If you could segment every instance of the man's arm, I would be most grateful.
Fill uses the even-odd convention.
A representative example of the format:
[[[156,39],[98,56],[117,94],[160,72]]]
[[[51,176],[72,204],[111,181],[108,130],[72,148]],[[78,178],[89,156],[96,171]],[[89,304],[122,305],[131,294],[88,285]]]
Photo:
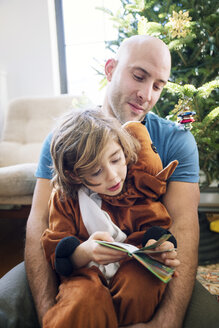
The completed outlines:
[[[54,305],[55,301],[55,297],[57,294],[57,285],[56,276],[46,259],[44,255],[40,240],[42,233],[48,226],[48,218],[49,214],[48,209],[48,203],[52,189],[50,180],[46,179],[37,179],[36,187],[35,188],[31,210],[27,223],[26,237],[25,254],[25,259],[26,271],[30,287],[34,300],[40,324],[42,324],[42,317],[50,307]]]
[[[160,327],[177,328],[182,327],[184,317],[192,292],[194,284],[198,262],[199,227],[198,216],[198,207],[200,194],[199,191],[199,187],[197,183],[176,182],[170,182],[168,186],[167,191],[163,199],[163,202],[173,220],[173,224],[170,230],[173,233],[177,240],[178,246],[178,257],[181,263],[179,267],[178,266],[179,277],[173,279],[168,285],[164,295],[164,298],[155,315],[150,327]]]
[[[198,260],[199,227],[197,210],[199,202],[199,188],[197,183],[175,182],[170,182],[168,186],[167,191],[163,199],[163,202],[173,220],[173,224],[170,230],[173,233],[177,240],[178,257],[181,263],[177,270],[179,274],[178,278],[173,278],[168,284],[162,301],[153,318],[149,323],[143,324],[130,325],[129,328],[180,328],[182,327],[184,317],[192,292],[196,275]]]

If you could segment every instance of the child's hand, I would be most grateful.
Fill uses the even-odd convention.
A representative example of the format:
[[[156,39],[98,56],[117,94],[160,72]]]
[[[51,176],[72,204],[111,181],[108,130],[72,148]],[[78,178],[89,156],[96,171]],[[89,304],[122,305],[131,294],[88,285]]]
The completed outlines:
[[[166,241],[163,243],[154,249],[154,250],[158,251],[162,251],[162,253],[149,254],[151,255],[149,256],[159,261],[168,266],[175,268],[179,266],[180,265],[180,261],[177,258],[177,252],[175,248],[174,250],[174,245],[170,241]],[[153,239],[151,239],[147,242],[146,246],[148,246],[157,241]],[[177,276],[177,273],[174,275]]]
[[[116,262],[127,256],[128,255],[120,251],[102,246],[95,241],[98,240],[107,241],[111,242],[115,240],[110,236],[111,235],[107,232],[95,232],[95,233],[91,235],[87,242],[91,259],[93,261],[99,264],[101,264],[105,265],[111,263]]]
[[[123,252],[117,250],[102,246],[96,242],[96,240],[107,241],[111,242],[115,240],[110,236],[111,235],[107,232],[94,232],[89,238],[89,239],[78,246],[73,254],[72,259],[74,263],[77,267],[81,267],[86,265],[91,261],[93,261],[99,264],[105,265],[111,263],[116,262],[122,259],[127,256],[127,254]]]

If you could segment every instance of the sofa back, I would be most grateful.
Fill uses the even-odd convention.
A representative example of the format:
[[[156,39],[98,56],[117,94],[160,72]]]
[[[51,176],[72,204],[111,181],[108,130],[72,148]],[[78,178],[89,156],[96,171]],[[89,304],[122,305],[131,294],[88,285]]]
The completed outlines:
[[[52,129],[55,124],[57,118],[72,108],[82,107],[89,103],[89,101],[83,97],[77,97],[69,95],[62,95],[54,97],[22,98],[14,100],[9,104],[4,126],[2,137],[0,144],[0,167],[25,163],[36,163],[38,160],[43,140]]]
[[[84,97],[76,97],[68,95],[62,95],[55,97],[31,98],[23,98],[12,101],[9,105],[4,127],[2,140],[0,142],[0,206],[30,205],[32,201],[32,197],[36,181],[35,172],[40,153],[42,146],[43,140],[52,129],[56,122],[56,118],[71,109],[81,107],[89,107],[90,101]]]

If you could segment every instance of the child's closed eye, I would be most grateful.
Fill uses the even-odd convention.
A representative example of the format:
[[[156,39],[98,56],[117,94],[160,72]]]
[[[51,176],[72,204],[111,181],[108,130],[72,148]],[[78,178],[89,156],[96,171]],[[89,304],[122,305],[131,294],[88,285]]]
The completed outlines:
[[[94,177],[98,176],[101,172],[103,170],[99,169],[98,170],[92,173],[91,176],[95,176]]]
[[[113,158],[112,163],[116,163],[120,161],[121,159],[121,157],[119,157],[114,159]]]

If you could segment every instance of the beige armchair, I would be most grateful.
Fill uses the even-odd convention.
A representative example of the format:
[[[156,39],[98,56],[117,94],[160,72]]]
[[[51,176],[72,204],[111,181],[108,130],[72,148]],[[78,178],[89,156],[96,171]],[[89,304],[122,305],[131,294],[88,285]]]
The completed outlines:
[[[51,130],[55,123],[55,119],[62,114],[72,108],[88,106],[89,101],[83,97],[78,97],[67,95],[62,95],[56,97],[28,98],[16,99],[10,103],[8,109],[4,125],[2,139],[0,142],[0,205],[29,205],[32,201],[32,195],[35,187],[36,179],[34,175],[37,165],[43,140]]]

